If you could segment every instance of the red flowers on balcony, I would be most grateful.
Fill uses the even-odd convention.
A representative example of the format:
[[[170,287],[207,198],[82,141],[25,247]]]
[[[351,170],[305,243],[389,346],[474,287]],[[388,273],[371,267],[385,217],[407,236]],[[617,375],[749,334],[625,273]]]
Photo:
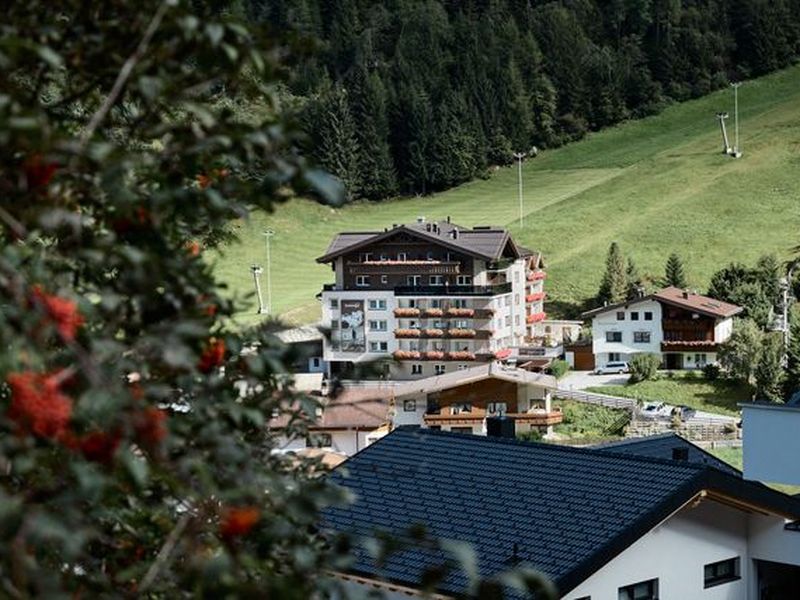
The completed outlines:
[[[537,302],[544,299],[547,294],[544,292],[535,292],[537,293],[528,294],[525,299],[527,303],[532,303]]]
[[[448,308],[446,311],[447,316],[458,317],[462,317],[469,318],[473,317],[475,313],[474,309],[466,308],[457,308]]]
[[[534,271],[536,272],[529,273],[527,277],[528,281],[535,281],[542,280],[546,278],[546,273],[543,271]]]
[[[444,313],[443,309],[439,308],[427,308],[422,311],[422,316],[427,317],[443,317]]]
[[[427,360],[444,360],[445,356],[445,352],[441,351],[430,351],[423,353],[423,357]]]
[[[427,338],[444,337],[444,330],[437,328],[430,328],[422,330],[422,335]]]
[[[475,355],[473,352],[465,351],[454,351],[447,354],[445,358],[447,360],[470,361],[475,360]]]
[[[476,332],[475,329],[467,328],[452,328],[447,331],[447,336],[453,338],[472,338],[476,336]]]
[[[546,312],[540,312],[538,313],[534,313],[527,316],[526,321],[529,324],[540,322],[546,319]]]
[[[393,353],[393,357],[397,360],[419,360],[422,358],[422,354],[417,351],[410,351],[398,350]]]
[[[511,349],[504,349],[498,350],[494,353],[494,357],[498,360],[502,360],[506,359],[511,356],[512,352]]]
[[[418,338],[422,335],[419,329],[402,328],[398,328],[394,330],[394,334],[396,338]]]
[[[399,307],[394,310],[395,317],[403,318],[420,317],[420,308],[404,307]]]

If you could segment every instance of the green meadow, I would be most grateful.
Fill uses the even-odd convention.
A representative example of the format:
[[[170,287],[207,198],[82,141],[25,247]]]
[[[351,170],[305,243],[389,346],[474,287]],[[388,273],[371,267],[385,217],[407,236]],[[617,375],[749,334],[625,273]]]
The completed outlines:
[[[566,315],[597,292],[608,244],[617,240],[626,256],[633,258],[642,274],[657,280],[669,253],[676,250],[683,259],[690,285],[703,291],[714,271],[732,261],[751,263],[767,252],[786,259],[800,240],[800,65],[743,84],[740,90],[740,145],[744,153],[738,161],[721,153],[722,143],[715,112],[730,111],[729,130],[733,138],[733,96],[727,88],[696,100],[670,106],[659,115],[619,125],[562,148],[546,151],[523,164],[525,225],[520,227],[516,166],[495,170],[488,179],[474,181],[445,192],[425,197],[400,198],[378,203],[356,202],[337,209],[299,198],[277,207],[273,213],[256,213],[247,221],[234,223],[241,241],[210,257],[218,275],[241,300],[240,322],[247,325],[257,320],[250,264],[266,262],[263,229],[275,230],[272,240],[272,302],[275,313],[292,323],[314,322],[320,314],[315,294],[333,277],[329,267],[315,262],[338,231],[377,230],[424,215],[431,220],[451,216],[455,222],[468,226],[486,224],[507,226],[522,245],[543,252],[548,272],[549,313]]]

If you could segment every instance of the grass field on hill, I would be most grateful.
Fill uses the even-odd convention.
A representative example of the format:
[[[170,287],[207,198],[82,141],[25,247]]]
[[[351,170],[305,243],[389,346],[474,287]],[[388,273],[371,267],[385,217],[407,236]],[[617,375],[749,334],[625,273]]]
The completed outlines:
[[[659,115],[617,126],[560,149],[546,151],[523,165],[525,223],[519,229],[516,167],[497,170],[490,179],[475,181],[437,195],[372,203],[356,203],[337,209],[298,199],[279,207],[273,214],[256,214],[247,222],[235,223],[242,241],[211,257],[222,280],[238,295],[250,294],[240,319],[243,324],[255,321],[251,263],[265,264],[264,228],[276,230],[272,243],[273,310],[291,322],[310,322],[319,317],[319,305],[314,297],[323,284],[332,280],[330,268],[315,263],[337,231],[376,229],[413,220],[420,214],[432,219],[448,217],[463,225],[491,224],[508,226],[524,246],[543,251],[548,268],[547,286],[551,314],[596,294],[608,245],[617,240],[625,254],[633,258],[644,276],[661,277],[666,256],[674,250],[682,256],[690,284],[703,291],[714,271],[731,261],[754,262],[758,256],[770,252],[787,259],[791,247],[800,243],[800,67],[794,67],[745,84],[740,89],[740,138],[744,156],[736,160],[721,154],[721,137],[714,113],[721,110],[733,111],[731,90],[723,90],[697,100],[671,106]]]

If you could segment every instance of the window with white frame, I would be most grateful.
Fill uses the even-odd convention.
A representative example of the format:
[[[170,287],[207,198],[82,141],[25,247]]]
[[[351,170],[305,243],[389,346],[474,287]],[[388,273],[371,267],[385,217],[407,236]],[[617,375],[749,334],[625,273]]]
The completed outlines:
[[[387,261],[388,259],[388,257],[386,253],[381,253],[380,256],[380,261]]]
[[[457,370],[466,370],[468,367],[468,365],[464,364],[460,364],[458,365],[457,366]]]
[[[644,320],[647,321],[652,321],[653,319],[653,313],[649,311],[645,311],[644,314]]]
[[[634,332],[633,339],[634,343],[650,343],[651,339],[651,333],[646,331],[642,332]]]
[[[398,252],[397,255],[397,260],[400,261],[406,261],[407,259],[407,254],[404,252]]]
[[[422,374],[423,368],[422,364],[412,364],[411,367],[411,373],[414,374]]]
[[[441,375],[445,373],[446,369],[446,365],[442,364],[436,364],[438,365],[434,365],[434,371],[436,375]]]
[[[404,400],[403,403],[403,408],[404,412],[416,412],[416,400],[410,399],[412,400]]]
[[[387,320],[369,320],[369,327],[370,331],[383,332],[387,331]]]
[[[360,258],[362,263],[363,262],[367,262],[372,260],[372,253],[361,253]]]
[[[435,298],[431,300],[431,308],[441,308],[442,303],[440,299]]]
[[[388,350],[388,346],[387,342],[383,341],[376,342],[376,341],[370,342],[370,352],[385,352]]]
[[[369,299],[369,308],[372,310],[386,310],[386,299]]]
[[[520,317],[521,316],[517,315],[515,317],[515,325],[518,326],[520,325]]]
[[[332,321],[331,319],[331,329],[334,330],[338,329],[339,327],[339,322],[337,319],[333,319]]]
[[[440,286],[444,284],[444,277],[441,275],[433,275],[429,276],[429,284],[432,286]]]
[[[519,305],[520,303],[520,296],[519,294],[515,294],[514,297],[514,303],[515,305]]]
[[[622,332],[618,331],[607,331],[606,334],[606,342],[622,342]]]
[[[421,285],[421,276],[419,275],[409,275],[411,276],[407,276],[407,284],[408,286],[417,287]]]
[[[453,304],[455,308],[467,308],[467,300],[465,299],[453,299]]]
[[[464,286],[473,284],[472,283],[472,276],[466,275],[458,275],[457,278],[457,285],[464,285]]]
[[[356,286],[359,287],[369,287],[370,285],[370,276],[364,275],[357,275],[356,278]]]
[[[608,361],[611,362],[617,362],[621,361],[621,353],[615,353],[613,352],[608,354]]]
[[[509,296],[505,296],[504,301],[505,306],[508,307],[511,305],[511,299],[510,294]]]
[[[740,557],[736,557],[725,560],[704,565],[704,588],[708,588],[735,581],[741,579],[740,572]]]
[[[337,309],[339,306],[339,300],[335,298],[331,298],[333,299],[330,299],[330,303],[329,305],[331,309]]]
[[[464,329],[469,328],[469,322],[466,320],[454,320],[453,323],[453,327],[455,328]]]
[[[510,326],[511,322],[511,318],[508,314],[505,318],[505,325],[506,327]]]

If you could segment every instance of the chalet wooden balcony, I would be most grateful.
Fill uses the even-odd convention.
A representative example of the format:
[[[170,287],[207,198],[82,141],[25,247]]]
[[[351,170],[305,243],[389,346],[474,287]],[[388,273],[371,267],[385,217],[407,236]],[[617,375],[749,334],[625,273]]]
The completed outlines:
[[[718,348],[719,344],[712,340],[669,340],[661,342],[661,348],[662,352],[716,352]]]
[[[475,353],[468,351],[455,351],[451,352],[437,351],[414,351],[398,350],[393,353],[393,359],[400,361],[408,360],[417,361],[472,361],[477,360]]]
[[[481,409],[474,408],[468,412],[462,411],[452,415],[447,412],[447,406],[437,413],[428,413],[423,416],[426,425],[474,425],[480,423],[488,416],[496,416]],[[563,421],[563,413],[559,410],[546,411],[541,409],[533,409],[532,411],[523,413],[503,413],[506,417],[514,419],[514,423],[537,426],[547,426],[559,424]]]
[[[512,288],[511,283],[505,283],[500,285],[480,286],[445,285],[439,286],[399,286],[394,288],[396,296],[493,296],[510,292]]]
[[[350,275],[388,275],[392,274],[403,275],[459,275],[461,263],[457,261],[407,261],[388,260],[380,261],[349,262],[345,264]]]

